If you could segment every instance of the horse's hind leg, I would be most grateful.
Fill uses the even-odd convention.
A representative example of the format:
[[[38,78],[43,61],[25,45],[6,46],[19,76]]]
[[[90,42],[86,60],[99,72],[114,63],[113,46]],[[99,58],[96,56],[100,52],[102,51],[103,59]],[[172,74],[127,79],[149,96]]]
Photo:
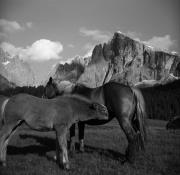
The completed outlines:
[[[135,154],[137,150],[137,135],[133,127],[132,126],[130,121],[129,118],[122,118],[124,119],[119,120],[121,119],[118,119],[119,123],[123,130],[127,138],[128,142],[128,146],[126,150],[126,156],[127,160],[131,163],[133,163],[135,159]]]
[[[84,135],[85,123],[81,122],[78,122],[79,138],[79,142],[80,144],[79,148],[80,152],[84,152]]]
[[[65,169],[69,170],[70,168],[68,157],[67,146],[67,138],[66,140],[67,128],[64,126],[57,126],[55,127],[56,133],[56,143],[57,149],[56,147],[57,159],[58,163],[60,163],[60,148],[62,151],[62,160],[64,169]]]
[[[6,158],[7,146],[9,142],[10,139],[15,132],[18,126],[21,126],[19,125],[23,122],[21,121],[17,121],[19,122],[15,121],[17,122],[9,124],[3,126],[0,132],[0,162],[2,162],[2,165],[5,166],[6,166]]]

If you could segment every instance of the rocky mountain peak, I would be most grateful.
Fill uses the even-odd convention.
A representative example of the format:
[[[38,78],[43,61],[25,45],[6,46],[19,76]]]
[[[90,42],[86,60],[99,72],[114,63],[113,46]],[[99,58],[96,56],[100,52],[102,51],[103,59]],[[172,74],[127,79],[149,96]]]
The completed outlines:
[[[110,41],[103,44],[99,44],[95,46],[90,60],[88,64],[84,66],[84,71],[80,72],[73,81],[84,84],[88,86],[93,87],[99,86],[108,81],[117,81],[125,84],[134,85],[139,82],[156,81],[161,82],[165,82],[167,78],[170,74],[176,77],[180,77],[180,56],[176,54],[169,52],[156,49],[146,45],[142,42],[133,39],[127,36],[120,32],[116,32]],[[61,69],[65,69],[69,65],[60,65],[55,74],[56,77],[62,77],[63,74]],[[71,72],[73,75],[74,68],[72,67],[76,65],[71,65],[71,71],[70,68],[68,74]],[[67,80],[72,81],[68,76],[64,76],[62,80]]]
[[[34,83],[34,78],[35,80],[34,74],[31,69],[28,63],[27,63],[20,59],[19,58],[18,56],[11,57],[10,55],[1,48],[0,49],[0,75],[1,75],[8,80],[8,81],[13,83],[19,86],[26,86],[33,85]]]

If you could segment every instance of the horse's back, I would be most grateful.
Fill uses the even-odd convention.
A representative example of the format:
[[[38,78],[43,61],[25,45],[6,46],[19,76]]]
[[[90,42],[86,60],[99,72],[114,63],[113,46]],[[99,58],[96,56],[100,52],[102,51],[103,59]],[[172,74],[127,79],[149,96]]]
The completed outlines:
[[[121,113],[127,113],[128,110],[132,107],[133,103],[133,94],[132,89],[128,86],[115,82],[109,82],[97,88],[89,88],[85,86],[81,85],[82,86],[77,86],[73,92],[73,93],[81,95],[95,102],[106,105],[107,109],[110,114],[109,118],[114,117],[115,113],[117,113],[121,115]]]
[[[24,120],[22,119],[28,115],[30,116],[37,115],[38,117],[39,113],[45,113],[48,105],[45,106],[44,104],[44,100],[40,98],[27,94],[19,94],[12,96],[9,100],[8,104],[7,104],[5,113],[6,115],[6,120],[8,121],[20,119]]]
[[[19,95],[12,96],[7,104],[6,113],[5,119],[7,123],[20,120],[25,121],[25,123],[29,125],[32,128],[38,130],[46,130],[51,129],[53,128],[53,124],[55,120],[58,116],[58,112],[60,116],[62,111],[59,111],[60,105],[59,107],[56,99],[49,100],[36,97],[31,95],[25,94],[17,94]],[[64,108],[65,110],[65,105]]]
[[[130,92],[131,90],[130,86],[129,86],[116,82],[111,81],[103,85],[104,89],[107,89],[105,90],[111,92],[109,93],[113,92],[114,94],[114,92],[117,93],[122,93],[120,94],[126,93],[132,93]],[[123,94],[125,95],[127,94]]]

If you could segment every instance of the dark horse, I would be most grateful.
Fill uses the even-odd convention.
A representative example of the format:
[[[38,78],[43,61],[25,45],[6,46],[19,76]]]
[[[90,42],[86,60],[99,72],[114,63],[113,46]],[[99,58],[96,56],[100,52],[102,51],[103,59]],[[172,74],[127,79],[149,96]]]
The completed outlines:
[[[144,99],[141,93],[137,88],[133,88],[116,82],[109,82],[99,87],[95,88],[90,88],[80,84],[74,85],[76,84],[68,84],[67,89],[66,86],[61,86],[62,82],[58,83],[50,77],[49,81],[46,86],[44,92],[46,98],[52,98],[58,95],[67,94],[77,94],[81,95],[86,98],[98,103],[105,105],[107,107],[109,115],[109,121],[90,121],[85,123],[80,122],[78,123],[79,131],[80,148],[83,150],[84,144],[83,144],[85,124],[96,125],[104,124],[110,121],[115,117],[118,121],[126,136],[128,141],[128,146],[126,152],[126,157],[129,162],[134,162],[136,150],[139,148],[144,149],[146,137],[145,119],[146,117],[145,104]],[[70,128],[70,137],[73,137],[75,134],[75,125]],[[73,140],[72,138],[69,139]]]
[[[56,152],[58,163],[60,163],[60,159],[59,150],[62,149],[62,160],[64,168],[69,169],[69,163],[67,151],[67,146],[66,135],[67,131],[74,122],[81,121],[85,121],[93,119],[104,120],[108,119],[108,113],[106,108],[102,105],[89,101],[81,96],[76,95],[70,96],[57,97],[53,99],[46,99],[38,98],[34,96],[26,94],[19,94],[7,99],[0,95],[0,101],[3,107],[2,115],[4,121],[0,130],[0,162],[4,167],[6,164],[6,153],[7,147],[9,140],[14,133],[21,124],[24,123],[31,129],[39,131],[56,131]]]

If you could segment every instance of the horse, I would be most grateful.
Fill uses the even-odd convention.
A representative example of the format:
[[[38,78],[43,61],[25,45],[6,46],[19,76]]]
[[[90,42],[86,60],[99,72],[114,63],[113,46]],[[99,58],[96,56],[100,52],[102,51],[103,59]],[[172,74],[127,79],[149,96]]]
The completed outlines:
[[[100,120],[104,120],[108,119],[108,113],[106,107],[97,103],[93,103],[89,100],[77,95],[72,96],[68,96],[58,97],[51,99],[44,99],[36,97],[31,95],[25,94],[19,94],[13,96],[9,98],[4,108],[4,113],[3,111],[4,119],[4,124],[0,131],[0,161],[4,167],[6,164],[6,158],[7,146],[9,141],[12,136],[16,131],[23,123],[31,129],[42,132],[47,131],[55,131],[56,135],[56,152],[57,162],[60,166],[60,148],[62,151],[62,162],[63,168],[68,169],[70,168],[69,159],[68,161],[67,145],[66,134],[68,130],[72,124],[78,121],[86,121],[92,119]]]
[[[99,125],[104,124],[110,121],[114,118],[116,118],[120,126],[124,132],[128,141],[128,145],[125,154],[125,161],[129,161],[130,163],[134,163],[136,151],[140,149],[145,151],[146,133],[146,120],[147,116],[145,108],[145,102],[142,94],[139,89],[128,86],[115,82],[109,82],[99,87],[93,88],[87,87],[82,84],[75,84],[71,83],[66,89],[64,85],[60,86],[62,82],[58,83],[50,77],[49,80],[44,89],[44,96],[47,98],[53,98],[59,95],[69,94],[74,95],[72,94],[77,94],[87,98],[93,102],[97,102],[106,106],[109,114],[108,116],[108,120],[104,121],[97,121],[79,122],[78,124],[79,132],[79,136],[80,150],[84,152],[84,134],[85,124],[94,125]],[[70,128],[70,140],[72,145],[74,145],[75,125]],[[70,147],[74,148],[74,146]]]

